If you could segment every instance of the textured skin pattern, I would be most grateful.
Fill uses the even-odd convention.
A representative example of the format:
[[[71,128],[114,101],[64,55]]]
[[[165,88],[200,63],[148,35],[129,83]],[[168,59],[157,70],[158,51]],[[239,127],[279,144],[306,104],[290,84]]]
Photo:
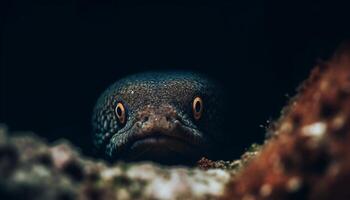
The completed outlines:
[[[194,155],[195,159],[201,156],[209,156],[218,152],[219,139],[222,139],[223,129],[223,118],[224,98],[222,95],[222,89],[214,82],[202,75],[190,72],[181,72],[166,72],[144,73],[133,75],[120,80],[111,85],[99,98],[95,107],[92,120],[93,126],[93,138],[96,149],[99,154],[111,160],[120,159],[128,159],[124,153],[130,147],[129,143],[140,135],[155,131],[163,133],[180,135],[183,138],[187,139],[195,147],[181,150],[183,154]],[[202,116],[198,121],[194,120],[192,110],[192,101],[196,96],[200,96],[203,100],[203,111]],[[122,102],[126,109],[127,120],[125,124],[119,124],[115,112],[115,108],[118,102]],[[148,119],[155,119],[147,124],[143,123],[146,115]],[[162,118],[157,116],[166,116]]]

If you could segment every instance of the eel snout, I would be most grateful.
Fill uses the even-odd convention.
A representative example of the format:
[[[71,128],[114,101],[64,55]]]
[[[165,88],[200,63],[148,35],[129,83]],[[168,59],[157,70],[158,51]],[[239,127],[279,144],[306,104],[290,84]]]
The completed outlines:
[[[129,131],[130,139],[127,145],[127,152],[126,152],[128,160],[152,160],[165,163],[172,162],[176,162],[179,160],[195,160],[204,153],[202,151],[205,145],[201,132],[197,129],[185,123],[185,120],[177,113],[175,108],[170,105],[155,106],[147,105],[136,114],[134,125]]]

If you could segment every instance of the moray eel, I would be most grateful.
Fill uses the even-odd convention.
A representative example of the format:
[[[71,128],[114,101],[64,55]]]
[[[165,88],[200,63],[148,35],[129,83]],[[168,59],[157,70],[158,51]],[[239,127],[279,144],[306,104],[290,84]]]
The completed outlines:
[[[167,164],[186,164],[193,163],[203,156],[209,157],[220,151],[220,143],[218,139],[223,137],[223,99],[221,85],[203,75],[190,72],[180,71],[178,72],[154,72],[131,75],[112,84],[99,98],[94,109],[92,122],[93,126],[93,140],[97,153],[112,161],[118,160],[133,161],[149,160]]]

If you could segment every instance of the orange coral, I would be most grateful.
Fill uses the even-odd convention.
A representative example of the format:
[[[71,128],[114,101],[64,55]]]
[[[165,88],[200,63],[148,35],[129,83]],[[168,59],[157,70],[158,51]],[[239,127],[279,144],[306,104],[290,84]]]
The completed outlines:
[[[297,96],[293,99],[284,111],[282,116],[275,125],[273,131],[273,136],[263,148],[260,154],[236,177],[232,181],[228,188],[224,199],[243,199],[247,200],[260,199],[350,199],[350,191],[347,187],[350,183],[350,50],[344,49],[339,52],[328,62],[319,65],[312,72],[310,77],[302,85]]]

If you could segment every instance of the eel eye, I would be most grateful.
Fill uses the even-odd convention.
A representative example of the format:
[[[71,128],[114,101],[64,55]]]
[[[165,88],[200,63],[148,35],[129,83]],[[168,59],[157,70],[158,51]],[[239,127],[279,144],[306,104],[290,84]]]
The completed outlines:
[[[203,109],[203,102],[201,98],[199,97],[195,97],[193,101],[192,106],[193,115],[195,120],[199,120],[201,118]]]
[[[123,124],[126,122],[126,116],[125,109],[124,105],[120,102],[119,102],[116,107],[115,110],[116,115],[120,123]]]

